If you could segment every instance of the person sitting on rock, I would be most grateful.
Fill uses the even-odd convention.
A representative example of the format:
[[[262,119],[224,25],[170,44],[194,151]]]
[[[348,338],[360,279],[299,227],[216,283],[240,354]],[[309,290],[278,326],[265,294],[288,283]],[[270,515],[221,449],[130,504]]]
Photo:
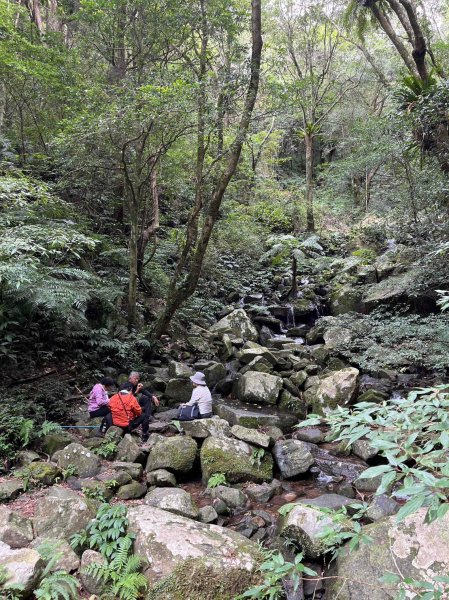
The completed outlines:
[[[197,403],[199,410],[199,419],[210,418],[212,415],[212,398],[211,393],[207,385],[204,372],[196,372],[190,379],[194,387],[190,401],[179,406],[193,406]]]
[[[129,382],[120,386],[120,391],[111,397],[109,402],[110,414],[110,419],[106,418],[108,426],[112,424],[121,428],[128,433],[133,431],[142,425],[142,439],[144,442],[148,440],[148,435],[149,417],[144,412],[133,393],[133,385]]]
[[[104,417],[109,414],[109,400],[108,391],[112,391],[113,387],[115,387],[115,383],[113,379],[108,377],[103,377],[99,383],[95,384],[90,393],[88,404],[88,410],[90,418],[100,417]]]
[[[132,384],[132,393],[136,396],[144,414],[148,417],[148,423],[155,420],[153,415],[155,411],[156,407],[158,407],[160,403],[159,399],[155,396],[149,388],[143,388],[142,383],[139,383],[140,377],[140,373],[136,371],[132,371],[129,376],[128,382]]]

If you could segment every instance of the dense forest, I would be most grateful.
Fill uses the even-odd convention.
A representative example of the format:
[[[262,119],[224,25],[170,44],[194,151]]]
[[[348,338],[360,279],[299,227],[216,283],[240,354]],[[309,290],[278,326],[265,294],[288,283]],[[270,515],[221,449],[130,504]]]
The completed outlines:
[[[0,598],[230,600],[235,598],[328,600],[449,599],[448,504],[449,314],[449,1],[437,0],[0,0],[0,362],[6,387],[0,406]],[[118,392],[134,371],[159,404],[142,438],[113,424],[104,436],[87,408],[91,387],[109,377]],[[193,377],[212,391],[214,417],[180,423],[177,406],[190,400]]]

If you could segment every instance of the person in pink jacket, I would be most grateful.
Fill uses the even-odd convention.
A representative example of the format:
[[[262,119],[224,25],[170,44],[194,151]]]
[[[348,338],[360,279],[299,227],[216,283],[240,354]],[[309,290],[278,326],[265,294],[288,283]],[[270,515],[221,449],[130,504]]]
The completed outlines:
[[[88,409],[89,415],[91,418],[98,417],[103,417],[109,414],[109,400],[108,391],[111,391],[115,387],[115,383],[113,379],[106,377],[102,379],[92,389],[89,396]]]

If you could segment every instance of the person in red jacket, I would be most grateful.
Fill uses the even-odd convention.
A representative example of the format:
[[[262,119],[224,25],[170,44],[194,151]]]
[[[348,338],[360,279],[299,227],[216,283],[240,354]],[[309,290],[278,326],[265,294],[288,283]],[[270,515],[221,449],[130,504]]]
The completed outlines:
[[[120,386],[120,391],[109,399],[110,418],[107,426],[112,424],[122,428],[127,432],[135,431],[141,424],[143,432],[147,431],[149,416],[141,411],[142,409],[132,392],[132,383],[125,383]],[[143,441],[149,438],[147,433],[142,436]]]

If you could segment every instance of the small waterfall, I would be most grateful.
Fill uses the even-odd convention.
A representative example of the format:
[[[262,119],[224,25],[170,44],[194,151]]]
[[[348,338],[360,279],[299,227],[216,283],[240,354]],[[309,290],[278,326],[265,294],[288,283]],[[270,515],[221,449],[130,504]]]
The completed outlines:
[[[388,239],[386,240],[387,248],[387,252],[396,252],[397,248],[396,240],[394,239]]]
[[[294,309],[292,305],[287,303],[286,308],[288,309],[287,314],[287,328],[292,328],[296,326],[295,322],[295,318]]]
[[[244,297],[240,297],[238,302],[240,307],[243,308],[244,308]]]

